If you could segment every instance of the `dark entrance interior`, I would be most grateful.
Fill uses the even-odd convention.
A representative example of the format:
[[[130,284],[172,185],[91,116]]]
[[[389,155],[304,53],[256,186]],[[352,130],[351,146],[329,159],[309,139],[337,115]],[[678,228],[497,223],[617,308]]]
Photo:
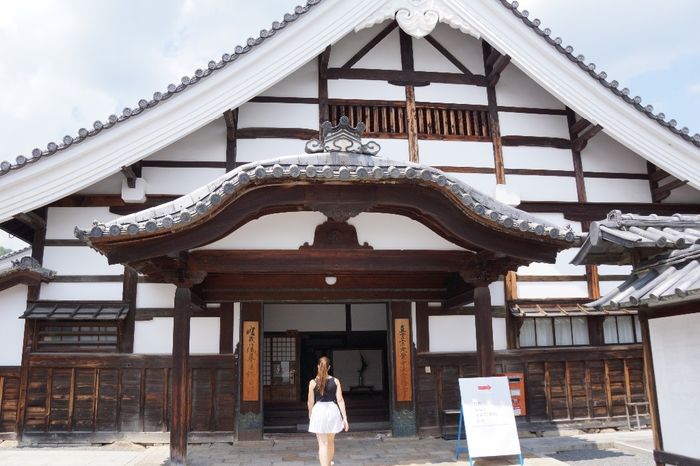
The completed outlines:
[[[307,395],[309,381],[315,377],[317,360],[322,356],[327,356],[331,361],[331,374],[340,379],[352,431],[389,429],[389,388],[387,344],[387,333],[385,329],[365,330],[368,326],[366,321],[357,331],[352,328],[354,306],[356,325],[361,318],[358,305],[345,304],[339,310],[337,305],[328,312],[344,311],[346,319],[345,330],[332,329],[327,331],[317,330],[309,331],[289,329],[283,332],[278,331],[264,332],[263,372],[264,432],[305,432],[308,426]],[[383,310],[382,320],[386,315],[386,306],[374,306]],[[302,329],[306,327],[303,321],[297,324]]]

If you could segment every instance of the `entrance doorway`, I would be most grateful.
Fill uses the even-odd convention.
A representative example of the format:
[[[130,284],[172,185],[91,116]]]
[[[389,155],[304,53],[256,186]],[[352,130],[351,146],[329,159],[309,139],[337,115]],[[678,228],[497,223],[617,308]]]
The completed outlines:
[[[352,431],[389,429],[389,379],[387,345],[387,307],[385,303],[282,304],[270,303],[264,305],[263,316],[264,339],[263,348],[263,404],[265,432],[305,432],[308,427],[307,397],[309,381],[315,377],[317,360],[323,355],[331,359],[331,374],[341,381]]]

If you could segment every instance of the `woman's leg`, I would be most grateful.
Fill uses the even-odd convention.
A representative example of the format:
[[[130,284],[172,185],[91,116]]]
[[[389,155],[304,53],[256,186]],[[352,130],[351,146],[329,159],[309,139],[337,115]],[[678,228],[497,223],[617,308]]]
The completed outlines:
[[[334,442],[335,434],[331,433],[332,434],[328,434],[328,457],[329,465],[333,465],[334,455],[335,449]]]
[[[329,448],[328,434],[317,434],[316,433],[319,447],[319,460],[321,466],[330,466],[330,461],[328,448]]]

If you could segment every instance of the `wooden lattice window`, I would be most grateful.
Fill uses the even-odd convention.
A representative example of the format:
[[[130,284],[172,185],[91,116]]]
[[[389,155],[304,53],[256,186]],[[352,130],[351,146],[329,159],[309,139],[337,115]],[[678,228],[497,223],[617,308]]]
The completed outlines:
[[[638,316],[631,316],[609,316],[605,317],[603,324],[604,344],[618,344],[641,343],[641,329]]]
[[[417,104],[417,130],[419,135],[427,136],[450,137],[470,139],[486,139],[490,138],[490,129],[487,111],[459,108],[455,108],[430,105]]]
[[[407,135],[406,109],[405,104],[388,102],[383,104],[368,104],[357,101],[349,101],[330,105],[330,112],[331,122],[336,126],[339,122],[340,117],[347,116],[351,126],[355,126],[362,121],[365,125],[365,132],[369,135]]]
[[[520,329],[519,339],[520,347],[543,347],[589,345],[588,322],[586,317],[531,317],[523,319],[523,324]]]
[[[297,340],[295,336],[265,336],[264,340],[263,377],[263,382],[265,386],[276,385],[293,385],[295,382],[296,364],[296,352]]]
[[[45,321],[37,321],[34,347],[36,351],[45,352],[63,352],[86,351],[116,352],[118,348],[118,321],[100,322],[81,322],[77,321],[67,322]]]

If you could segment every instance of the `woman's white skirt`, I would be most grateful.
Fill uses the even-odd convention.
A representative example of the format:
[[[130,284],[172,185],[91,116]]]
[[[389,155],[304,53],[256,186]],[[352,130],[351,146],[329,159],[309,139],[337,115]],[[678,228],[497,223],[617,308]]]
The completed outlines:
[[[314,433],[338,433],[343,430],[342,417],[338,405],[334,402],[316,402],[312,408],[309,427],[308,431]]]

